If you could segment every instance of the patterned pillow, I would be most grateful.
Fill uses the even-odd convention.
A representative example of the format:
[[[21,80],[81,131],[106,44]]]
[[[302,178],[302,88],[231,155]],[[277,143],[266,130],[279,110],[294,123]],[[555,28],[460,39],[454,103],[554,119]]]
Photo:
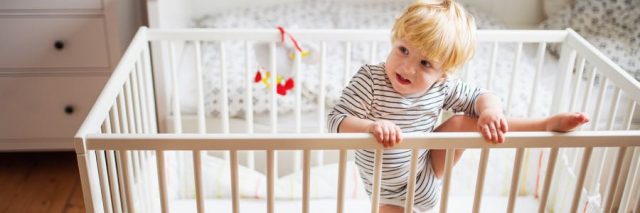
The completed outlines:
[[[640,79],[640,1],[628,0],[577,0],[573,7],[566,7],[559,10],[540,26],[545,29],[563,29],[568,27],[572,28],[620,66],[638,80]],[[555,51],[557,54],[558,47],[550,47],[551,51]]]

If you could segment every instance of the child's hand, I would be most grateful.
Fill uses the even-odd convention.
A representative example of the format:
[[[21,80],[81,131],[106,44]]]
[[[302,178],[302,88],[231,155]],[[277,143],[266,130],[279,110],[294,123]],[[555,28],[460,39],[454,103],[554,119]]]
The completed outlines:
[[[486,140],[493,143],[500,143],[504,142],[504,135],[508,130],[507,122],[504,115],[500,109],[488,109],[483,111],[480,115],[478,119],[478,129]]]
[[[386,148],[390,148],[397,144],[401,142],[402,138],[402,130],[392,122],[384,120],[377,120],[368,126],[367,131],[373,134],[377,141],[382,144]]]

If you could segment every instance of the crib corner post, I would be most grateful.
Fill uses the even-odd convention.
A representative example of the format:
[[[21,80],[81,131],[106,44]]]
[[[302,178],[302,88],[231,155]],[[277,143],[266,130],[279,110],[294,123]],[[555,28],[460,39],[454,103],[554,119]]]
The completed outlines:
[[[85,210],[87,212],[95,212],[95,207],[98,205],[94,205],[94,197],[92,192],[92,188],[89,173],[90,160],[87,155],[86,144],[85,137],[74,137],[74,144],[76,152],[77,157],[78,167],[80,177]]]
[[[574,67],[577,54],[575,49],[569,45],[569,41],[573,35],[572,36],[571,29],[567,29],[567,35],[562,43],[560,56],[559,61],[559,71],[557,74],[554,90],[555,94],[552,99],[551,112],[549,113],[553,114],[564,111],[568,111],[569,98],[568,100],[570,90],[571,82],[571,77]]]

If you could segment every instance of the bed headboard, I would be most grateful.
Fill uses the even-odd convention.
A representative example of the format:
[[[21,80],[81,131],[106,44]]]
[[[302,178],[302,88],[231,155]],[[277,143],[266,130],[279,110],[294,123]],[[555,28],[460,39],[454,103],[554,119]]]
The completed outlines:
[[[199,17],[206,14],[223,11],[233,8],[252,6],[263,6],[286,3],[301,2],[310,0],[263,0],[259,1],[247,0],[223,1],[197,0],[147,0],[150,27],[169,28],[184,28],[189,26],[193,17]],[[515,28],[525,28],[533,26],[539,23],[544,19],[543,4],[543,0],[511,0],[507,1],[501,0],[457,0],[470,5],[494,16],[496,19],[501,20],[509,26]],[[394,0],[343,0],[353,2],[377,2],[392,1]],[[395,0],[411,2],[413,0]]]

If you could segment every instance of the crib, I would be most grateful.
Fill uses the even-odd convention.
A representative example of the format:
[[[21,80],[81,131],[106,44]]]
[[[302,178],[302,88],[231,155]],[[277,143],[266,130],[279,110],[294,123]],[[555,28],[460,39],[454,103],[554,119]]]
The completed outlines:
[[[383,148],[368,134],[327,134],[325,130],[326,103],[324,97],[327,71],[325,64],[336,62],[327,60],[327,42],[339,42],[344,53],[344,80],[350,77],[352,42],[370,43],[371,62],[375,62],[378,44],[389,41],[389,32],[377,30],[291,30],[297,39],[319,43],[319,60],[317,107],[311,116],[303,116],[300,103],[301,89],[294,89],[291,95],[295,98],[294,111],[279,113],[275,86],[270,88],[268,122],[261,127],[251,112],[238,117],[229,116],[228,87],[252,88],[254,76],[249,47],[257,42],[267,43],[271,82],[276,82],[276,43],[281,42],[279,30],[203,29],[149,29],[141,27],[75,137],[75,144],[86,210],[90,212],[127,212],[214,211],[251,212],[255,211],[280,212],[296,211],[309,212],[335,211],[339,212],[378,211]],[[403,142],[394,148],[412,150],[411,174],[415,174],[418,149],[447,149],[446,162],[438,211],[496,211],[485,203],[493,199],[483,195],[488,174],[490,153],[506,149],[515,150],[510,178],[508,196],[501,200],[505,211],[640,212],[640,133],[633,121],[637,103],[640,99],[640,84],[571,29],[559,31],[483,30],[478,31],[479,42],[488,46],[491,51],[489,65],[484,74],[478,74],[477,68],[466,66],[456,73],[470,81],[484,81],[489,88],[501,86],[509,89],[502,95],[508,115],[534,116],[534,107],[547,100],[539,115],[567,111],[584,111],[593,120],[578,131],[569,133],[533,132],[511,132],[507,134],[508,142],[498,145],[486,143],[478,133],[446,133],[406,134]],[[196,114],[182,117],[177,75],[180,66],[175,55],[180,50],[194,51],[196,76],[202,76],[202,45],[205,41],[217,43],[221,93],[220,112],[213,121],[204,109],[203,81],[196,77]],[[375,149],[374,189],[370,198],[348,201],[347,188],[358,188],[352,177],[351,152],[355,149]],[[462,148],[479,152],[476,175],[467,181],[475,181],[474,191],[463,200],[450,195],[453,173],[453,149]],[[535,202],[526,204],[518,197],[528,150],[544,149],[545,159],[540,155],[538,166],[545,167],[545,172],[539,174]],[[520,58],[529,51],[535,58],[532,85],[519,100],[513,92],[521,65]],[[515,45],[515,53],[509,81],[495,81],[499,45]],[[227,70],[225,63],[235,60],[225,57],[227,42],[241,42],[247,56],[238,60],[244,64],[242,70]],[[287,164],[298,176],[293,177],[297,186],[286,189],[300,194],[294,199],[281,199],[278,181],[286,178],[278,175]],[[311,195],[317,182],[311,181],[324,173],[336,182],[332,198],[316,199]],[[264,174],[265,199],[249,201],[245,187],[249,179]],[[561,45],[561,52],[551,76],[545,76],[544,57],[547,45]],[[229,195],[224,199],[211,200],[212,177],[221,178],[229,185],[216,190]],[[412,212],[415,175],[409,175],[405,212]],[[188,205],[177,198],[184,183],[188,183],[193,197]],[[158,75],[170,84],[165,96],[156,90]],[[302,76],[301,53],[295,53],[296,83]],[[232,73],[245,79],[242,85],[228,85],[227,79]],[[335,162],[334,173],[317,169],[330,161]],[[253,101],[244,101],[244,111],[253,112]],[[252,89],[244,89],[245,100],[253,99]],[[549,98],[538,94],[544,86],[549,88]],[[519,104],[525,106],[522,115],[512,109]],[[181,173],[190,173],[188,180],[176,180]],[[158,106],[167,103],[171,108],[167,111],[159,111]],[[310,123],[317,124],[306,132],[303,126]],[[151,50],[163,50],[164,55],[154,53],[153,62]],[[282,159],[284,153],[291,153],[292,158]],[[284,122],[278,120],[284,116],[293,117]],[[186,131],[188,125],[193,127],[193,132]],[[161,61],[169,66],[157,66]]]

